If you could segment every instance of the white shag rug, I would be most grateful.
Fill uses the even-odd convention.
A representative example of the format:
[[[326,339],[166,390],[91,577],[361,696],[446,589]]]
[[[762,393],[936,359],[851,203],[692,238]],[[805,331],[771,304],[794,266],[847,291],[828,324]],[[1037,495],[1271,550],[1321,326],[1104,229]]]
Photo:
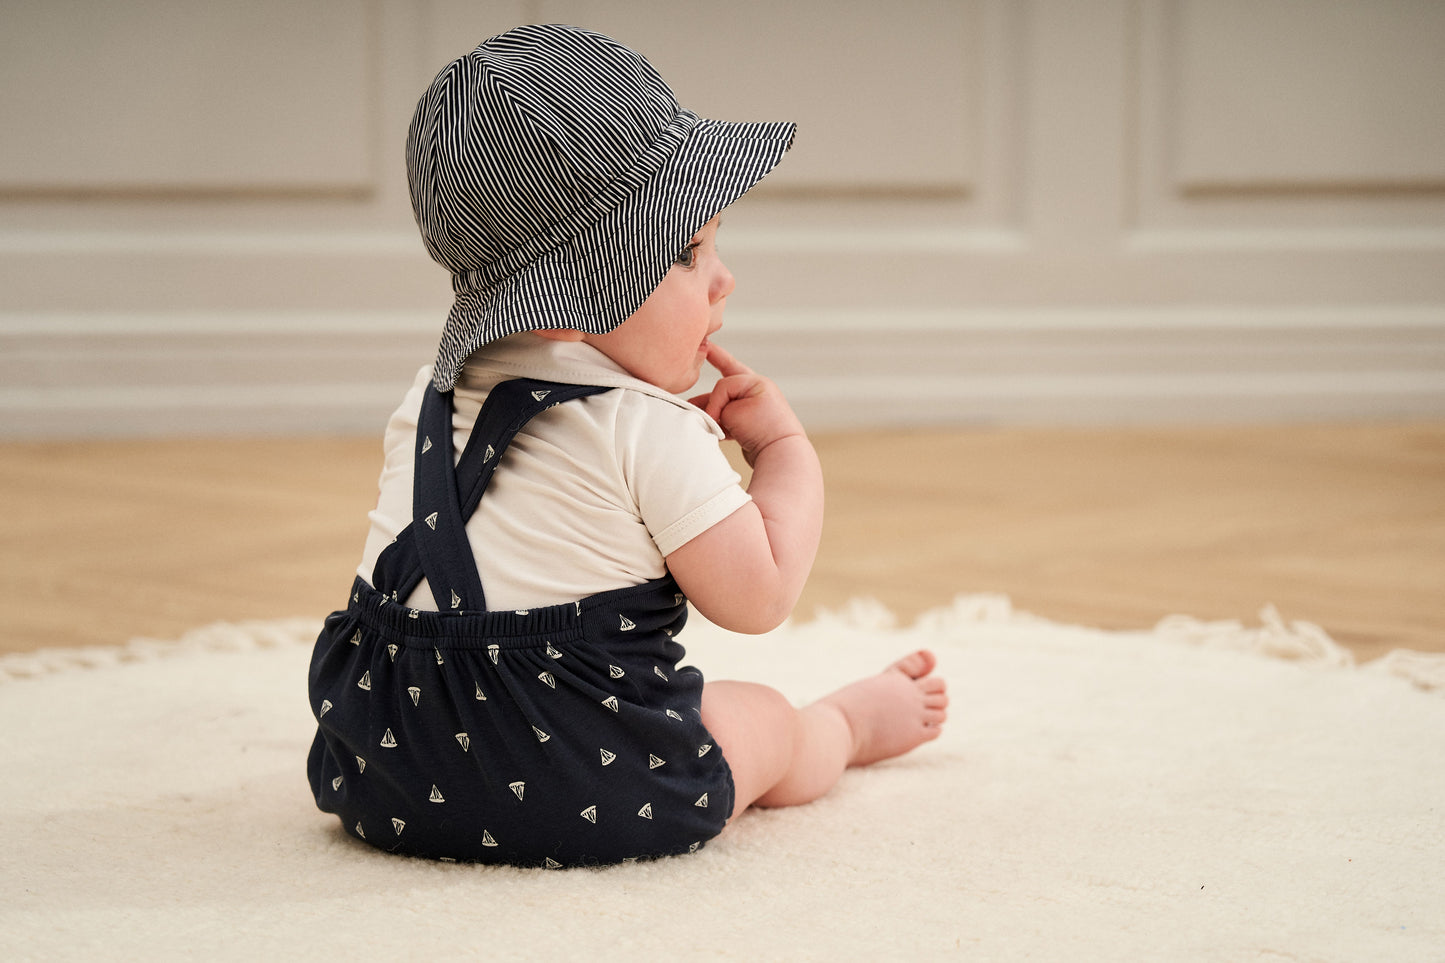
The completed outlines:
[[[805,808],[748,813],[696,856],[599,870],[549,872],[423,862],[384,855],[344,836],[334,818],[315,811],[303,772],[312,730],[304,689],[314,621],[208,626],[175,643],[136,642],[122,649],[48,652],[0,658],[0,960],[719,959],[1445,960],[1445,657],[1404,653],[1360,669],[1319,629],[1266,612],[1260,628],[1170,618],[1151,632],[1101,632],[1014,614],[1005,598],[973,596],[901,630],[869,603],[761,637],[733,636],[695,619],[682,639],[707,676],[766,680],[802,702],[924,644],[936,650],[953,698],[946,735],[909,756],[848,774],[830,796]]]

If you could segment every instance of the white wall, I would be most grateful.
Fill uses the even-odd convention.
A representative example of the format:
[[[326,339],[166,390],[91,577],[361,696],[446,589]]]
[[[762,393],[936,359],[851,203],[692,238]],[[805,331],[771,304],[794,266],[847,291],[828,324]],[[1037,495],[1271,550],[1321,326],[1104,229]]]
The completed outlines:
[[[740,285],[729,306],[729,344],[782,383],[814,427],[924,423],[1200,421],[1445,416],[1445,57],[1445,4],[1427,0],[938,0],[684,3],[612,0],[262,0],[230,5],[181,0],[0,0],[0,434],[19,435],[237,430],[376,430],[417,365],[428,360],[450,297],[446,275],[424,256],[406,200],[401,144],[415,99],[442,63],[514,22],[569,21],[607,31],[648,54],[686,103],[710,117],[799,120],[798,144],[779,172],[727,216],[722,245]]]

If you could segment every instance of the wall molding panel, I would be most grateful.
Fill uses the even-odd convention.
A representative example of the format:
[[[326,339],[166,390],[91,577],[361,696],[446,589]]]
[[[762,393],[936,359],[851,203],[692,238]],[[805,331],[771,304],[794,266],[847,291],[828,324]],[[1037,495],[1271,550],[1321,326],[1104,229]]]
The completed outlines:
[[[356,193],[374,188],[373,129],[377,83],[369,38],[376,29],[374,4],[365,0],[253,0],[244,4],[199,4],[160,0],[119,4],[93,0],[48,0],[44,3],[7,3],[0,42],[0,124],[0,190],[9,195],[143,195]]]
[[[1171,143],[1176,183],[1186,192],[1225,191],[1351,193],[1445,191],[1445,64],[1438,55],[1445,40],[1445,8],[1437,3],[1381,4],[1360,0],[1297,3],[1244,0],[1177,0],[1169,5],[1172,111],[1178,120]]]
[[[1318,3],[1286,0],[1137,0],[1132,17],[1134,77],[1130,85],[1138,104],[1136,156],[1136,223],[1144,228],[1361,230],[1376,233],[1394,227],[1404,230],[1445,224],[1445,63],[1437,55],[1445,39],[1445,6],[1408,0],[1324,0]]]

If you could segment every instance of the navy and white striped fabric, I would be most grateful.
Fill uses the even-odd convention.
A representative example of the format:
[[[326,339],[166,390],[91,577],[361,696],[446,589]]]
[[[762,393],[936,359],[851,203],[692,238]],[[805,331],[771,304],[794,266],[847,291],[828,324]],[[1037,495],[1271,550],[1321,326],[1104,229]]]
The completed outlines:
[[[467,356],[483,344],[522,330],[565,327],[604,334],[633,314],[665,275],[680,250],[701,227],[765,176],[790,148],[796,126],[790,123],[734,123],[708,120],[680,107],[667,84],[641,55],[602,35],[566,25],[521,26],[489,40],[443,68],[419,102],[408,133],[406,154],[412,204],[430,256],[452,272],[455,298],[441,341],[433,380],[438,391],[450,391]]]

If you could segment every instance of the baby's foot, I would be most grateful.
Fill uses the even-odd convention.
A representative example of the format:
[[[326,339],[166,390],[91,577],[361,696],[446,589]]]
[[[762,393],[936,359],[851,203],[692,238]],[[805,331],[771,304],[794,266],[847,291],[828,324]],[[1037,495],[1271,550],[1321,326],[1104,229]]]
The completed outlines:
[[[862,766],[902,754],[940,735],[948,702],[943,679],[930,675],[936,665],[936,658],[928,650],[919,650],[897,661],[878,675],[863,679],[833,693],[822,700],[840,710],[852,730],[853,750],[849,766]]]

